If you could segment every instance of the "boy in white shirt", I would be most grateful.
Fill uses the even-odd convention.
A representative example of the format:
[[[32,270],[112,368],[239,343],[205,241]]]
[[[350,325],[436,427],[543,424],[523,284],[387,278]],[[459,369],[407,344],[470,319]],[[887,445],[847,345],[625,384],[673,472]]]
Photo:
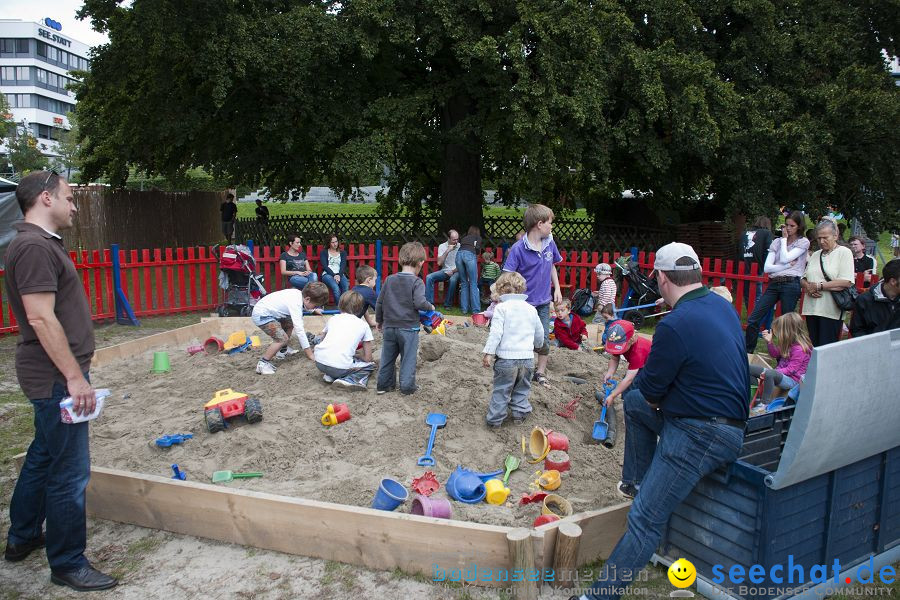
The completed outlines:
[[[334,316],[327,322],[322,334],[324,339],[315,346],[314,354],[316,366],[323,374],[323,379],[328,383],[336,384],[353,389],[365,390],[369,377],[376,367],[372,359],[372,349],[373,335],[370,327],[358,314],[365,309],[366,302],[361,294],[352,290],[341,294],[338,304],[340,314]],[[356,352],[361,342],[362,346],[362,361],[357,360]]]
[[[490,357],[497,355],[494,364],[494,385],[486,418],[487,426],[499,429],[511,408],[515,425],[523,424],[532,408],[528,400],[534,368],[534,351],[544,345],[544,329],[536,309],[526,301],[526,279],[517,272],[506,271],[497,280],[494,285],[500,299],[494,310],[488,338],[484,348],[483,366],[488,369],[491,365]]]
[[[255,370],[259,374],[270,375],[275,373],[276,368],[272,361],[274,357],[283,358],[298,351],[287,347],[292,333],[296,335],[308,359],[313,360],[313,354],[303,326],[303,309],[313,310],[324,305],[329,297],[328,288],[321,282],[309,282],[302,292],[295,288],[289,288],[270,293],[259,300],[254,307],[251,317],[254,324],[270,337],[273,341],[266,349]]]

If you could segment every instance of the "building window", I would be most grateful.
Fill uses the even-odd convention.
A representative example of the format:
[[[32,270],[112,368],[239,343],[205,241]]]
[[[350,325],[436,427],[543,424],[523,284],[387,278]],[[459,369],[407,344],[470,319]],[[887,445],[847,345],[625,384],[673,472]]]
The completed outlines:
[[[57,74],[50,72],[48,72],[48,84],[52,87],[59,87]]]
[[[31,108],[30,96],[29,94],[17,94],[17,108]]]
[[[15,52],[15,39],[0,39],[0,52],[7,53],[11,54]]]
[[[10,108],[16,108],[17,106],[16,102],[17,96],[16,94],[6,94],[6,99],[8,104]]]
[[[0,79],[5,82],[15,82],[15,67],[2,67],[0,70]]]
[[[59,52],[58,49],[52,46],[47,46],[47,56],[49,60],[54,61],[58,61],[58,56]]]
[[[29,39],[16,39],[16,53],[25,54],[29,53]]]
[[[38,42],[37,45],[37,55],[46,58],[47,56],[47,48],[48,48],[47,44],[46,44],[42,42]]]
[[[19,81],[30,81],[30,67],[24,66],[26,67],[16,67],[16,79]]]
[[[36,79],[38,83],[47,85],[47,80],[48,72],[42,69],[36,68]]]

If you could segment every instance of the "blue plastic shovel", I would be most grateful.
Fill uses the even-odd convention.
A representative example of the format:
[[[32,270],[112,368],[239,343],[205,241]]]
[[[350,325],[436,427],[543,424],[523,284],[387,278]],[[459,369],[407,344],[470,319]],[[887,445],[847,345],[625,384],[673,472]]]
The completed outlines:
[[[429,413],[426,419],[426,424],[432,427],[426,450],[424,455],[418,459],[417,464],[420,466],[434,466],[435,462],[432,453],[436,432],[438,428],[442,428],[446,425],[447,415],[439,413]]]

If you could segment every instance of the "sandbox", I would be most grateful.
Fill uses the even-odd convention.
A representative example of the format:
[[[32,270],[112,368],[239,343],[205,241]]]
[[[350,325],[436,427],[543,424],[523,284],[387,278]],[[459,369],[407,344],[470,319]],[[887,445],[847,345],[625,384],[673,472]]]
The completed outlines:
[[[585,535],[569,560],[576,565],[607,555],[623,530],[627,507],[614,492],[621,471],[622,443],[611,450],[589,442],[592,425],[600,412],[592,391],[607,367],[606,359],[593,353],[553,349],[550,362],[551,389],[535,385],[531,399],[534,412],[525,425],[515,426],[509,419],[499,431],[486,428],[484,419],[493,373],[479,364],[486,330],[453,325],[446,336],[421,336],[417,375],[419,391],[408,397],[395,392],[376,396],[373,381],[367,392],[353,392],[324,383],[315,366],[300,353],[281,362],[275,376],[259,376],[253,371],[260,349],[233,355],[188,355],[185,348],[210,336],[245,329],[248,335],[257,333],[248,319],[218,319],[98,351],[91,377],[96,385],[113,390],[103,415],[92,427],[91,444],[94,472],[87,506],[94,516],[374,567],[428,573],[435,567],[509,568],[513,562],[511,528],[529,528],[540,512],[540,504],[519,505],[542,463],[530,464],[526,458],[508,480],[512,493],[504,506],[452,502],[452,521],[407,515],[409,501],[394,513],[370,510],[369,504],[381,478],[390,476],[406,485],[427,469],[416,465],[427,440],[426,416],[430,411],[448,414],[447,425],[436,434],[434,471],[442,485],[434,496],[447,497],[443,484],[456,465],[482,472],[500,469],[508,453],[522,457],[521,440],[536,426],[561,432],[569,438],[572,470],[564,475],[558,493],[570,501],[576,514],[566,521],[580,523]],[[201,408],[216,390],[229,387],[260,399],[264,417],[257,425],[237,420],[224,433],[207,433]],[[552,566],[556,523],[532,531],[533,562],[537,568]],[[213,486],[208,483],[213,470],[262,471],[265,477]],[[353,418],[332,428],[319,423],[327,403],[347,402]],[[165,450],[152,443],[158,436],[191,432],[195,438]],[[168,373],[151,373],[153,351],[168,351],[172,367]],[[575,420],[555,414],[576,396]],[[176,462],[187,475],[187,482],[171,481],[171,464]],[[310,317],[306,329],[318,332],[324,321]],[[567,374],[584,378],[590,383],[580,386],[564,379]],[[479,580],[472,583],[503,585],[497,582]]]

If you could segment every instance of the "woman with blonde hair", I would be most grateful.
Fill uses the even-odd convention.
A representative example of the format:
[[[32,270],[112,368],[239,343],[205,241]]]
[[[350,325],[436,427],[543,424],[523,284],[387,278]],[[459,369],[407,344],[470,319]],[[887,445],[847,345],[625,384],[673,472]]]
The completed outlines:
[[[771,331],[763,331],[762,335],[766,342],[770,356],[778,361],[775,369],[769,369],[756,365],[750,365],[749,370],[751,378],[764,378],[761,402],[768,404],[772,399],[776,389],[786,392],[800,383],[807,370],[813,346],[808,334],[805,323],[800,315],[794,312],[788,312],[775,319]]]

